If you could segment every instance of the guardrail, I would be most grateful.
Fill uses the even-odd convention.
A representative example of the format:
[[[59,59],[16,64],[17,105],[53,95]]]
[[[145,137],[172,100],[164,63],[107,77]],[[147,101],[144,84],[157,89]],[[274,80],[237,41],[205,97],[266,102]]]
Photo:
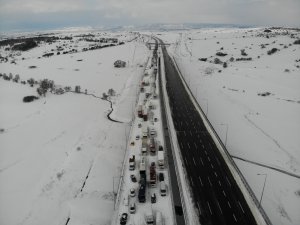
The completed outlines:
[[[184,77],[181,72],[174,57],[173,56],[173,61],[176,66],[176,68],[178,71],[182,80],[185,84],[186,87],[189,91],[189,93],[192,97],[194,101],[193,102],[197,104],[198,110],[202,111],[201,112],[201,117],[203,117],[209,126],[210,129],[213,133],[219,144],[221,145],[222,149],[233,166],[236,172],[237,172],[249,194],[264,220],[267,225],[272,225],[272,224],[269,218],[259,203],[258,198],[257,200],[256,196],[240,170],[232,158],[230,154],[215,130],[205,114],[199,104],[188,85],[184,78]]]

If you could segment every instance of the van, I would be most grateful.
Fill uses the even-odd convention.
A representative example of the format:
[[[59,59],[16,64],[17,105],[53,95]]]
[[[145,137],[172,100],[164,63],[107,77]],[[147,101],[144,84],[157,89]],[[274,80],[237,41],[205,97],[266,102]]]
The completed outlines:
[[[159,211],[157,211],[156,214],[156,223],[154,224],[159,225],[164,225],[163,216],[162,218],[162,213]]]
[[[167,194],[167,189],[166,185],[164,181],[161,181],[160,184],[160,192],[161,196],[166,196]]]

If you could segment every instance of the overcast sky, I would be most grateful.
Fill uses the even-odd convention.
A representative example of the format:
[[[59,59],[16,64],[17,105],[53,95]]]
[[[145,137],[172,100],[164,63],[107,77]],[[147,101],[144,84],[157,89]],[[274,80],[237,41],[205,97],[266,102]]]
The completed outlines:
[[[266,26],[277,26],[300,27],[300,0],[0,0],[0,31],[17,30],[48,29],[68,27],[91,26],[96,27],[107,26],[130,25],[137,25],[157,23],[221,23]]]

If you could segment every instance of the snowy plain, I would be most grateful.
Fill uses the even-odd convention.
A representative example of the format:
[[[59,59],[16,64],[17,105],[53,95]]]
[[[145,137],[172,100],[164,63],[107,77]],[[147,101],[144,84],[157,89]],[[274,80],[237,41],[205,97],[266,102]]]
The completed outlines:
[[[156,34],[167,43],[171,44],[168,49],[172,54],[193,94],[224,143],[255,193],[259,200],[261,196],[265,177],[267,177],[262,204],[274,225],[285,224],[295,225],[300,223],[299,211],[300,203],[299,189],[300,185],[300,154],[299,150],[300,116],[300,85],[299,68],[300,50],[299,45],[293,44],[300,36],[299,31],[287,29],[275,29],[269,33],[261,28],[253,29],[207,29],[171,32],[161,32]],[[273,48],[277,47],[278,51],[270,55],[266,53]],[[237,58],[249,58],[253,60],[238,61]],[[215,58],[219,58],[223,63],[215,64]],[[225,56],[216,56],[217,52],[225,53]],[[247,55],[241,55],[242,48]],[[225,61],[227,67],[222,67]],[[231,56],[235,60],[230,60]]]
[[[55,84],[62,87],[80,85],[83,92],[86,88],[88,95],[69,92],[62,95],[56,95],[49,93],[34,102],[28,103],[22,103],[23,97],[29,95],[37,95],[35,87],[0,79],[0,103],[1,126],[0,143],[0,223],[9,225],[22,224],[65,224],[68,220],[68,224],[109,224],[113,213],[113,177],[120,177],[121,167],[125,153],[126,137],[130,129],[128,122],[132,117],[132,111],[124,110],[131,107],[135,95],[130,91],[137,83],[147,61],[148,51],[142,39],[130,41],[137,36],[131,33],[126,34],[108,33],[104,36],[120,38],[126,44],[91,51],[81,52],[81,46],[90,46],[88,42],[78,41],[77,46],[71,46],[78,49],[78,53],[60,55],[44,58],[40,56],[56,48],[57,43],[48,44],[40,43],[38,47],[23,53],[8,53],[2,47],[1,56],[13,55],[15,63],[0,63],[1,73],[19,74],[22,81],[32,78],[37,80],[46,79],[54,80]],[[109,88],[113,88],[117,95],[112,97],[113,107],[117,109],[112,118],[125,123],[115,123],[107,119],[107,114],[111,111],[110,103],[99,98],[102,94],[107,92]],[[114,68],[113,63],[119,59],[127,62],[127,66],[123,68]],[[66,46],[75,44],[66,41]],[[62,35],[76,35],[70,32]]]

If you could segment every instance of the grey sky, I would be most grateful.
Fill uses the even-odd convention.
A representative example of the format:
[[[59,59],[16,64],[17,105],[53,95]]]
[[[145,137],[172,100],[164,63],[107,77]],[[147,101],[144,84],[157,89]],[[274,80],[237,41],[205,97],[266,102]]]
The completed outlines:
[[[95,26],[128,25],[158,23],[225,23],[268,26],[279,26],[300,27],[300,0],[0,0],[0,31],[16,29],[43,29],[73,26]]]

